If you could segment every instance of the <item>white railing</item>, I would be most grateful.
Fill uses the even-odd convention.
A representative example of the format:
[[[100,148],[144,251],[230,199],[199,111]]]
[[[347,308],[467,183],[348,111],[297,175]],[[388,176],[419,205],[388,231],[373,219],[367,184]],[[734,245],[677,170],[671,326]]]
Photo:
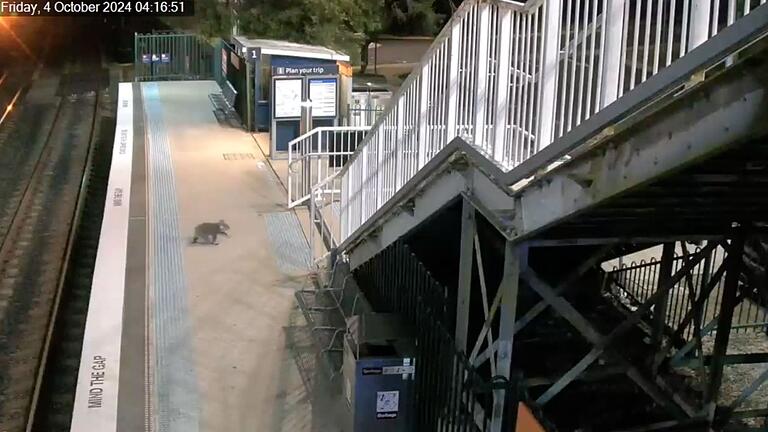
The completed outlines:
[[[462,137],[506,170],[510,170],[709,38],[766,2],[761,0],[532,0],[525,3],[501,0],[465,0],[425,55],[420,65],[405,82],[380,119],[374,124],[348,165],[339,173],[341,184],[341,240],[346,239],[393,196],[412,176],[455,137]]]
[[[321,261],[340,243],[341,225],[340,209],[341,199],[340,177],[335,173],[312,187],[310,201],[309,199],[310,220],[314,228],[310,230],[309,242],[315,265]]]
[[[312,186],[320,183],[331,175],[339,171],[356,149],[358,145],[370,128],[366,127],[318,127],[288,143],[288,204],[290,208],[308,201]]]

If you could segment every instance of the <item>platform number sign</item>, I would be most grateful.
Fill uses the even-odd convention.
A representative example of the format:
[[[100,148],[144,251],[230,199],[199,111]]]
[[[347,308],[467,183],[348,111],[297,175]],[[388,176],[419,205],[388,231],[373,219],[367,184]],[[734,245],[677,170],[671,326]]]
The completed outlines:
[[[393,419],[397,418],[399,409],[399,391],[377,391],[376,408],[376,419]]]

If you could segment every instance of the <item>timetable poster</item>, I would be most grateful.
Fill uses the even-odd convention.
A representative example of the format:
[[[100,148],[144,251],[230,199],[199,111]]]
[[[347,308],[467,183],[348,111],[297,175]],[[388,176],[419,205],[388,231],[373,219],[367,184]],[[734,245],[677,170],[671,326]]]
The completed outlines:
[[[309,98],[312,102],[312,117],[336,117],[337,113],[337,80],[334,78],[324,78],[320,79],[309,79]]]

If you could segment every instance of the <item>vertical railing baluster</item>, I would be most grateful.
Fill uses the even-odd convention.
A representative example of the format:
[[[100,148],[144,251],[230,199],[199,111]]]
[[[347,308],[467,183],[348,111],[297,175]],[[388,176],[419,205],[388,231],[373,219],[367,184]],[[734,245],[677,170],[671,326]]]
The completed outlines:
[[[669,13],[667,35],[666,62],[665,66],[669,66],[672,61],[674,36],[676,7],[677,1],[670,1],[670,9]]]
[[[654,58],[653,65],[652,74],[656,74],[659,69],[660,54],[661,46],[661,40],[663,17],[663,4],[662,0],[657,0],[656,5],[657,9],[656,18],[656,31],[654,45]]]
[[[568,0],[566,7],[565,30],[562,37],[563,49],[563,61],[562,72],[561,93],[560,97],[561,101],[560,122],[558,136],[562,136],[567,131],[565,127],[567,120],[566,116],[568,95],[568,73],[570,50],[570,28],[571,22],[572,0]],[[550,37],[551,33],[547,32],[546,33],[545,37]],[[558,44],[562,41],[558,38]],[[548,7],[552,6],[548,3],[547,3]]]
[[[587,85],[585,115],[584,119],[588,119],[591,115],[593,97],[595,99],[593,95],[593,83],[595,80],[595,70],[596,54],[595,49],[598,30],[598,0],[593,0],[592,9],[592,21],[591,19],[592,31],[590,42],[589,67]],[[605,12],[603,9],[603,17],[605,16]],[[604,32],[604,28],[600,30]]]
[[[579,88],[577,104],[575,125],[579,125],[582,120],[582,110],[584,94],[584,84],[586,69],[586,60],[587,44],[589,29],[589,11],[590,1],[585,1],[582,22],[583,28],[583,32],[581,36],[581,64],[579,74]]]
[[[474,93],[474,111],[472,120],[474,124],[473,135],[473,142],[476,147],[483,148],[485,144],[485,134],[486,108],[488,95],[487,88],[488,77],[489,47],[491,34],[490,33],[490,23],[491,5],[488,3],[482,3],[479,8],[479,28],[477,33],[478,39],[477,44],[477,51],[474,58],[475,62],[475,66],[474,70],[475,76],[476,90]]]
[[[494,160],[499,163],[504,164],[505,158],[505,144],[507,137],[507,127],[509,95],[510,67],[511,60],[510,56],[511,42],[511,25],[512,13],[511,9],[501,9],[499,12],[500,30],[499,41],[499,57],[496,63],[497,89],[497,95],[495,109],[495,122],[493,128],[493,137],[492,149]]]
[[[452,22],[448,71],[448,98],[446,110],[446,143],[452,141],[456,134],[459,87],[459,75],[460,45],[462,29],[462,24],[460,19],[457,18]]]
[[[647,79],[648,67],[649,54],[651,48],[650,45],[651,23],[652,9],[652,4],[651,0],[646,0],[645,21],[646,19],[644,37],[643,60],[641,82],[643,82]]]
[[[431,62],[425,62],[422,68],[418,104],[419,113],[418,124],[418,146],[417,151],[418,153],[416,169],[417,171],[426,164],[427,158],[427,140],[428,118],[429,101],[430,73],[430,66]]]
[[[690,23],[690,32],[687,49],[689,51],[695,48],[707,40],[709,36],[709,28],[711,9],[711,0],[691,0]]]

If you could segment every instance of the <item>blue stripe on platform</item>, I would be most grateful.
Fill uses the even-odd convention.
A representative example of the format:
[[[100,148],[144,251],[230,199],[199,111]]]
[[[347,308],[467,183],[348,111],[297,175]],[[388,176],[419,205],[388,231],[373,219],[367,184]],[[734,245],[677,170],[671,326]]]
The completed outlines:
[[[272,247],[272,251],[279,269],[286,275],[306,274],[310,270],[311,264],[311,255],[308,243],[304,235],[298,218],[294,212],[290,211],[286,212],[268,213],[265,216],[266,227],[269,240]]]
[[[199,418],[200,410],[196,375],[190,339],[190,327],[187,310],[187,286],[185,278],[183,259],[183,240],[180,234],[177,196],[172,157],[157,83],[147,83],[142,86],[148,134],[148,174],[149,188],[150,274],[149,278],[154,330],[153,399],[155,430],[162,432],[194,432],[199,430]]]

